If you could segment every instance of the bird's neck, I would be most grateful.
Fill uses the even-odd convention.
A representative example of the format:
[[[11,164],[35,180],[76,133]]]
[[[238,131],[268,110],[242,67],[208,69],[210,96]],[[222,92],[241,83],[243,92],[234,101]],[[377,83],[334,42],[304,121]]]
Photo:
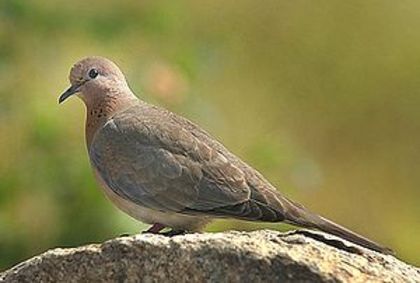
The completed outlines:
[[[99,129],[114,115],[120,111],[125,109],[134,104],[138,99],[133,95],[102,95],[101,99],[92,99],[89,101],[85,101],[86,107],[86,113],[85,134],[86,142],[88,150],[89,150],[92,141],[98,129]]]

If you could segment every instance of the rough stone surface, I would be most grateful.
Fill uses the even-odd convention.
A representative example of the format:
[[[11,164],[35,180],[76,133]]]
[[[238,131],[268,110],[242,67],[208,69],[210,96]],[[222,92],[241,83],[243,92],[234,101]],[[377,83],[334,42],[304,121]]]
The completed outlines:
[[[265,231],[191,234],[169,238],[158,235],[145,234],[118,238],[99,244],[95,244],[69,249],[53,249],[19,264],[0,274],[0,282],[420,282],[420,269],[406,264],[391,256],[371,251],[329,235],[317,232],[302,231],[287,233],[263,230]]]

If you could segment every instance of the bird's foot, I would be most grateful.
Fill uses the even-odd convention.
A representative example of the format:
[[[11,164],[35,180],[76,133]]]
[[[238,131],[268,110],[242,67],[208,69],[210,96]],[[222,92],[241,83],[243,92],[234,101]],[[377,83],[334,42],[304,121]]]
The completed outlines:
[[[165,232],[160,232],[167,227],[162,224],[158,223],[156,223],[152,225],[148,230],[140,232],[143,234],[149,233],[152,234],[157,234],[169,237],[186,234],[186,231],[184,230],[173,229],[169,231]]]
[[[140,232],[143,234],[148,233],[153,234],[157,234],[162,230],[166,227],[165,226],[159,223],[156,223],[152,225],[148,230]]]
[[[183,235],[187,233],[187,231],[183,230],[177,230],[173,229],[167,232],[159,233],[164,236],[171,237],[179,235]]]

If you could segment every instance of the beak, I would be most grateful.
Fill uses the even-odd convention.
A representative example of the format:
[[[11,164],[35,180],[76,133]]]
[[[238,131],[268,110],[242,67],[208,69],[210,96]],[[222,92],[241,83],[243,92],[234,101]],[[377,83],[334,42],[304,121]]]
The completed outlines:
[[[78,92],[81,85],[82,84],[76,84],[78,85],[73,85],[69,88],[60,96],[58,101],[59,103],[60,104],[66,100],[69,97],[74,94]]]

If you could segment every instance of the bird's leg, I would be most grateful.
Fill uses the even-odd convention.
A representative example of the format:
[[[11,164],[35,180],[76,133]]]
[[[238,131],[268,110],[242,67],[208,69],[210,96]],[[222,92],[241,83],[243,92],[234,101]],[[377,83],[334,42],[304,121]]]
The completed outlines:
[[[142,233],[146,233],[157,234],[162,230],[166,227],[165,226],[159,223],[155,223],[147,230],[142,232]]]
[[[178,235],[182,235],[186,234],[187,231],[183,230],[179,230],[173,229],[167,232],[159,233],[162,235],[170,237]]]

